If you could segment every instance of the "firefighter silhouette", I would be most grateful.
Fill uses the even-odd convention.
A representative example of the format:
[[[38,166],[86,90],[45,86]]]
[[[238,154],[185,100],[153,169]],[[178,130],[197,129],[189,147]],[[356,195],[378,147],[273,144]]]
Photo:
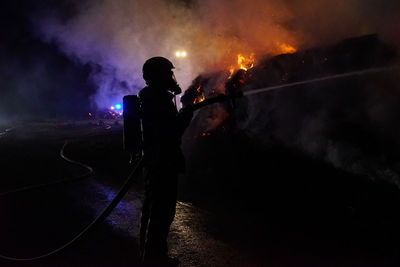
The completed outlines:
[[[141,104],[141,112],[143,132],[144,170],[145,194],[141,216],[140,237],[141,258],[145,262],[168,260],[167,236],[175,214],[177,195],[177,184],[179,174],[185,171],[185,160],[181,148],[181,137],[192,119],[193,111],[190,106],[186,107],[178,112],[173,98],[182,91],[176,81],[173,71],[174,66],[168,59],[161,57],[154,57],[147,60],[143,66],[143,77],[147,85],[139,93]]]

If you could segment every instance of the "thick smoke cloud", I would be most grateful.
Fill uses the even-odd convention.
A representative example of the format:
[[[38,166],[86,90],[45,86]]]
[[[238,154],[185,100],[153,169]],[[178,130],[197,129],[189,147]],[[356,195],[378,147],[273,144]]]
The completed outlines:
[[[282,43],[291,45],[299,49],[332,42],[348,37],[370,33],[379,33],[392,41],[397,37],[393,34],[398,26],[399,3],[391,0],[377,1],[363,1],[359,0],[341,1],[260,0],[256,1],[236,0],[227,1],[161,0],[107,0],[103,1],[85,1],[77,7],[75,14],[65,19],[52,9],[44,9],[35,20],[39,27],[38,34],[47,42],[56,42],[65,53],[84,63],[91,62],[100,66],[92,77],[99,87],[95,99],[98,107],[105,107],[128,92],[136,93],[144,84],[141,77],[141,66],[148,57],[159,55],[171,58],[176,66],[176,74],[181,86],[185,88],[199,73],[228,68],[235,63],[238,52],[247,55],[254,52],[257,59],[268,54],[278,54]],[[174,58],[175,50],[185,49],[189,56],[184,59]],[[115,85],[121,81],[125,86]]]

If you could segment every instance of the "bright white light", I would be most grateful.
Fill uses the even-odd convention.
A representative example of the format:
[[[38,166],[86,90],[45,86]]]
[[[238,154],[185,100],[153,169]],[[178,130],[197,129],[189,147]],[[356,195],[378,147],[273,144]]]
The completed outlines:
[[[110,109],[113,110],[116,108],[113,106],[111,106]]]
[[[186,57],[187,56],[187,52],[185,51],[176,51],[175,56],[180,58],[181,57]]]

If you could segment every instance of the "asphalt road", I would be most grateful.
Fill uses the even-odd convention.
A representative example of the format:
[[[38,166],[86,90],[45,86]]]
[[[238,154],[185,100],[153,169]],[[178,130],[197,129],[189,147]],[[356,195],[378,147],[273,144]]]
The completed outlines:
[[[12,129],[4,132],[0,139],[1,153],[1,183],[0,206],[2,217],[0,225],[0,254],[17,258],[29,258],[47,253],[61,246],[71,239],[89,224],[111,200],[129,173],[128,156],[122,149],[121,124],[108,121],[103,125],[93,120],[83,122],[41,122],[18,124]],[[33,261],[16,261],[0,260],[0,266],[138,266],[138,232],[143,193],[142,184],[140,178],[116,208],[104,222],[72,245],[48,257]],[[186,202],[180,201],[177,206],[177,214],[170,233],[170,255],[180,259],[180,266],[225,266],[240,265],[245,261],[250,265],[251,259],[246,255],[227,243],[214,237],[207,229],[206,224],[212,217],[211,213]],[[69,158],[92,166],[95,172],[92,177],[74,180],[85,174],[87,170],[75,164],[68,163],[59,156],[63,143],[68,140],[64,153]],[[37,184],[46,186],[34,188]]]
[[[333,200],[320,190],[324,185],[312,183],[318,189],[319,199],[315,199],[313,188],[306,192],[294,181],[288,181],[292,186],[275,181],[267,187],[248,192],[249,187],[237,185],[233,194],[230,187],[207,184],[207,167],[201,167],[201,173],[195,171],[199,160],[189,155],[188,177],[183,177],[180,184],[181,192],[176,215],[169,237],[170,255],[180,260],[180,266],[399,266],[399,246],[396,241],[399,236],[398,225],[398,215],[392,215],[399,205],[393,202],[392,191],[383,191],[389,198],[381,203],[389,211],[385,214],[379,206],[373,209],[366,204],[371,198],[363,202],[358,198],[351,202],[349,197],[337,191]],[[1,171],[0,202],[0,254],[19,258],[32,257],[46,253],[66,243],[89,224],[111,200],[130,172],[129,157],[122,149],[121,122],[108,121],[103,124],[93,121],[68,122],[64,121],[27,122],[9,126],[9,130],[0,136],[0,167]],[[23,262],[0,259],[0,266],[138,266],[138,239],[139,221],[143,195],[142,183],[139,177],[128,193],[105,221],[71,246],[41,260]],[[89,165],[94,169],[94,175],[84,179],[75,179],[88,172],[83,167],[66,162],[58,155],[66,139],[70,141],[63,151],[67,157]],[[53,183],[55,181],[64,181],[58,184],[7,194],[2,193],[39,184]],[[201,186],[196,178],[196,173],[204,178]],[[249,177],[257,176],[258,170],[254,168]],[[330,192],[342,188],[343,184],[337,184]],[[360,188],[360,184],[350,183],[349,187]],[[358,189],[360,194],[373,191]],[[384,199],[379,193],[376,198]]]

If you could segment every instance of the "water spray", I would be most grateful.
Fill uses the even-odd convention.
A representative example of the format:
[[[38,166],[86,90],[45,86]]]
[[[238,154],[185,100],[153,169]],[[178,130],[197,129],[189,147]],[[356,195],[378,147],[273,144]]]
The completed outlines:
[[[400,66],[395,65],[393,66],[377,68],[373,68],[356,71],[339,74],[331,75],[323,77],[317,78],[301,81],[272,86],[242,92],[240,91],[236,93],[232,94],[221,94],[215,97],[209,98],[202,101],[191,106],[194,111],[201,108],[214,103],[219,103],[238,98],[245,96],[249,96],[266,92],[279,89],[314,83],[344,78],[369,74],[373,74],[392,71],[397,70]]]
[[[290,83],[279,85],[267,87],[243,92],[243,95],[246,96],[257,94],[274,90],[301,85],[332,80],[343,78],[345,78],[355,76],[359,76],[368,74],[372,74],[384,72],[388,72],[393,71],[399,68],[399,66],[395,65],[395,66],[376,68],[367,69],[339,74],[326,76],[324,77],[317,78],[301,81]]]

